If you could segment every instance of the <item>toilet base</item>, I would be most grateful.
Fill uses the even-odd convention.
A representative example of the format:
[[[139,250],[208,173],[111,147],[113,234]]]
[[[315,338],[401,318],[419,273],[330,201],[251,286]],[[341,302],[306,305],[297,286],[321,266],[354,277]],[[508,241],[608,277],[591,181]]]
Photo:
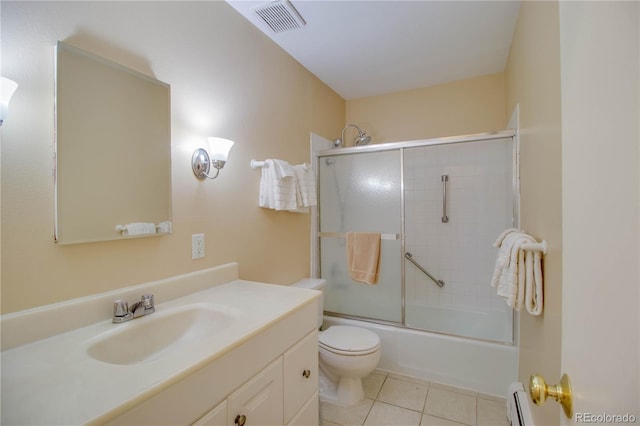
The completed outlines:
[[[321,369],[319,377],[320,397],[320,401],[343,407],[350,407],[355,405],[364,399],[364,393],[361,378],[345,377],[340,378],[337,383],[333,382]]]

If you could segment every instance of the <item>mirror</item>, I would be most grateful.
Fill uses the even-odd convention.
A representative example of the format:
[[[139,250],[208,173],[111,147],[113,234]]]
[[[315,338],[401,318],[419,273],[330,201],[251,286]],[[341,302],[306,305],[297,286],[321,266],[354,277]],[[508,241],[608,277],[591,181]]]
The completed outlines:
[[[112,240],[165,234],[171,230],[171,146],[170,123],[170,85],[62,42],[58,42],[56,47],[55,94],[56,125],[55,234],[56,243],[67,244]]]

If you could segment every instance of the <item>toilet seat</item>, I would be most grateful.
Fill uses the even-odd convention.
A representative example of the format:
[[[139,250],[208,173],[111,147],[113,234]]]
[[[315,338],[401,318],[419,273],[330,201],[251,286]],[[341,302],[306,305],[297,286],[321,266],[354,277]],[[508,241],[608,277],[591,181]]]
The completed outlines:
[[[351,356],[368,355],[380,349],[380,339],[378,335],[370,331],[363,328],[350,326],[332,326],[319,334],[319,346],[324,349],[333,353],[341,355]]]

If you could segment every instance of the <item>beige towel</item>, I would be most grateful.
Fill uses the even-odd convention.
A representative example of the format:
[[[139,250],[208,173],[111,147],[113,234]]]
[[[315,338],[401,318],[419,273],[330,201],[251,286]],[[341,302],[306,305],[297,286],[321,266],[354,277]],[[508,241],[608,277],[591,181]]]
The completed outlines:
[[[381,233],[370,233],[346,232],[347,248],[347,263],[349,270],[349,275],[352,280],[372,285],[376,283],[378,278],[378,270],[380,251],[380,243]]]

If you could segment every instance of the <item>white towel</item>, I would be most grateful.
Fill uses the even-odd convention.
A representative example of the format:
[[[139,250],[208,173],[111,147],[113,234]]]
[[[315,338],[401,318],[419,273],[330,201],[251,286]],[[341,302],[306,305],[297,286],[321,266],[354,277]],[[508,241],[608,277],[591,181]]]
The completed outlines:
[[[129,236],[135,235],[156,234],[156,228],[154,223],[131,223],[123,226]]]
[[[297,208],[295,171],[293,167],[286,162],[281,160],[277,160],[265,159],[266,166],[262,168],[261,175],[259,202],[260,207],[278,210],[289,210]]]
[[[543,302],[543,288],[542,286],[543,280],[541,264],[542,254],[538,251],[534,251],[532,261],[533,265],[527,267],[527,271],[532,274],[532,277],[527,277],[526,292],[527,296],[525,301],[526,308],[529,313],[535,316],[542,314]],[[527,252],[527,254],[531,254],[531,252]]]
[[[297,201],[298,207],[308,207],[317,205],[316,186],[315,177],[311,165],[305,163],[294,166],[295,176],[296,177]]]
[[[521,247],[526,244],[535,244],[536,240],[522,231],[512,228],[505,231],[499,236],[494,245],[499,248],[491,282],[491,286],[497,289],[497,294],[505,299],[507,305],[519,311],[524,304],[529,314],[538,315],[542,312],[542,301],[543,287],[541,267],[541,252],[525,250]]]
[[[163,221],[158,224],[158,232],[163,232],[168,233],[172,231],[172,222],[170,221]]]

